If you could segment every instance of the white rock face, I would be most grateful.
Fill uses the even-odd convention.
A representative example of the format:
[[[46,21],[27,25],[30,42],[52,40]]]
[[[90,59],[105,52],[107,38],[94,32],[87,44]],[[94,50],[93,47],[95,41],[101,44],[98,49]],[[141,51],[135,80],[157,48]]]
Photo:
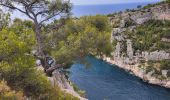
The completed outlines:
[[[125,20],[121,20],[120,25],[121,28],[125,27]]]
[[[127,54],[130,59],[134,58],[133,57],[133,52],[132,41],[129,39],[127,39]]]
[[[134,22],[138,24],[142,24],[148,21],[149,20],[151,20],[153,15],[151,15],[153,14],[149,12],[145,13],[141,12],[139,13],[137,13],[133,15],[130,17]]]
[[[127,30],[133,32],[135,32],[135,29],[138,24],[143,24],[148,21],[153,19],[156,20],[170,20],[170,8],[168,4],[163,4],[152,7],[149,9],[142,9],[142,12],[141,10],[133,12],[129,12],[120,14],[121,15],[115,18],[117,18],[121,17],[120,26],[119,28],[113,28],[112,36],[112,40],[116,40],[117,42],[116,48],[113,54],[114,56],[114,60],[108,58],[106,61],[112,64],[118,65],[119,67],[132,72],[137,76],[151,84],[155,84],[170,88],[170,81],[169,79],[163,80],[161,80],[153,76],[154,71],[153,71],[146,73],[146,69],[143,67],[139,67],[139,61],[143,60],[146,61],[150,60],[157,61],[168,59],[170,59],[170,54],[169,52],[161,51],[155,51],[151,52],[147,51],[142,51],[138,50],[134,55],[133,46],[133,44],[131,40],[126,38],[128,38],[128,34],[127,36],[124,35],[127,35],[122,33],[126,31]],[[127,28],[125,28],[125,19],[131,19],[133,22],[135,26],[130,26]],[[127,55],[123,53],[122,52],[122,47],[126,47],[124,45],[125,40],[127,45],[126,51]],[[167,77],[167,74],[170,73],[168,70],[162,70],[162,75],[166,77]],[[162,41],[169,42],[169,38],[162,38]]]
[[[158,6],[160,7],[155,7],[151,8],[151,11],[155,13],[153,13],[154,17],[152,18],[160,20],[170,20],[170,9],[169,5],[165,4],[163,5]]]
[[[120,53],[121,49],[120,42],[118,42],[116,46],[116,48],[114,54],[114,59],[120,59]]]
[[[161,71],[163,76],[166,77],[167,77],[168,70],[163,70]]]
[[[56,70],[52,73],[52,77],[49,77],[49,79],[51,82],[52,86],[58,85],[61,89],[62,90],[65,92],[70,94],[80,99],[81,100],[88,100],[86,98],[82,98],[78,93],[74,91],[73,87],[71,86],[69,82],[65,77],[65,75],[61,73],[57,70]]]
[[[124,36],[123,38],[122,34],[119,34],[125,31],[127,30],[124,28],[113,28],[112,35],[111,36],[112,40],[123,41],[124,40]]]
[[[162,38],[161,41],[166,42],[170,42],[170,38]]]
[[[146,9],[145,11],[141,13],[137,13],[137,14],[132,16],[131,19],[132,19],[138,24],[142,24],[147,21],[152,19],[161,20],[170,20],[170,9],[168,4],[163,4],[165,5],[162,5],[150,8],[150,9],[149,13]]]
[[[157,61],[161,60],[170,59],[170,53],[168,53],[164,51],[156,51],[152,52],[144,51],[141,53],[137,52],[135,56],[134,53],[132,45],[133,45],[133,44],[131,40],[129,39],[127,39],[127,57],[126,57],[121,54],[121,50],[124,45],[120,42],[117,43],[116,48],[114,52],[114,59],[117,60],[123,60],[121,61],[127,64],[137,63],[138,61],[143,60],[147,60],[145,61],[152,60]]]
[[[159,60],[170,59],[170,54],[165,52],[166,51],[160,51],[148,52],[144,51],[146,52],[142,52],[141,57],[145,58],[147,60]]]

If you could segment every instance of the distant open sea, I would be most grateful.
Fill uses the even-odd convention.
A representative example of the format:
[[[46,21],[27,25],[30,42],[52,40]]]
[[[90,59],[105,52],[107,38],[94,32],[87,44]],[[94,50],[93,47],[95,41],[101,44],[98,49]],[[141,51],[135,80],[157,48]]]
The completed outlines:
[[[123,11],[127,9],[137,9],[138,4],[139,5],[144,6],[150,4],[157,3],[155,2],[146,2],[144,3],[131,3],[127,4],[129,3],[123,4],[111,4],[95,5],[73,5],[72,12],[72,16],[77,17],[92,15],[94,15],[99,14],[104,15],[116,12]],[[29,19],[23,14],[22,14],[18,11],[14,11],[11,15],[11,19],[13,20],[14,18]]]
[[[125,4],[112,4],[96,5],[73,5],[73,8],[72,13],[74,17],[78,17],[82,16],[93,15],[100,14],[104,15],[116,12],[123,11],[127,9],[136,9],[138,5],[144,6],[150,4],[157,3],[155,2],[146,2],[144,3],[133,3],[127,4],[129,3]]]

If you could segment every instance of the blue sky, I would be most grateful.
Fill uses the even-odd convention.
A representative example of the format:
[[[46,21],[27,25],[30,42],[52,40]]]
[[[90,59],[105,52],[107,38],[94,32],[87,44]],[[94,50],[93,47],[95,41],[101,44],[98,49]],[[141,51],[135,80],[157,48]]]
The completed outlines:
[[[114,4],[129,3],[139,3],[140,4],[142,2],[158,2],[162,0],[125,0],[127,1],[123,0],[125,1],[121,0],[69,0],[75,5],[94,5],[109,4]],[[12,14],[11,15],[12,20],[13,19],[17,17],[19,18],[26,19],[28,18],[23,14],[21,14],[21,13],[17,11],[16,13],[16,11]]]
[[[112,4],[125,3],[131,3],[144,2],[157,2],[162,0],[69,0],[75,5],[90,5],[103,4]]]

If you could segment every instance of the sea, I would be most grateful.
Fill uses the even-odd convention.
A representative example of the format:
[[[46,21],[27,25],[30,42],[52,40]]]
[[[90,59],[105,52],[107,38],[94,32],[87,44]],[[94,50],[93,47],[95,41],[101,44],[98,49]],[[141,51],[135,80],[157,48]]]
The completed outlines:
[[[103,4],[97,5],[73,5],[72,14],[72,16],[77,17],[85,16],[94,15],[101,14],[99,15],[104,15],[111,14],[116,12],[125,11],[127,9],[137,9],[137,6],[139,5],[143,6],[142,7],[147,5],[149,4],[153,4],[157,2],[145,2],[143,3],[133,3],[117,4],[105,4],[101,5]]]
[[[92,5],[73,5],[72,9],[71,13],[72,11],[72,16],[75,17],[87,16],[92,15],[98,15],[96,14],[105,15],[110,14],[121,11],[125,11],[127,9],[137,9],[137,7],[138,5],[145,6],[149,4],[153,4],[157,2],[147,2],[141,3],[141,2],[139,3],[133,3],[117,4],[108,4]],[[28,17],[18,11],[14,11],[11,15],[11,18],[12,20],[16,18],[26,19],[30,19]]]

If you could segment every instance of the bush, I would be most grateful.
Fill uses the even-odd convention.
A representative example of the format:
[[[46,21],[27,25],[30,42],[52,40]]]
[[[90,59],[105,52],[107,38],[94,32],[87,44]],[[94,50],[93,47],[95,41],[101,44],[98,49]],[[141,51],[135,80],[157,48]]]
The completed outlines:
[[[33,32],[28,29],[22,28],[19,32],[17,29],[19,28],[11,28],[9,29],[3,29],[0,33],[0,71],[1,75],[0,80],[4,80],[8,83],[7,84],[11,89],[17,91],[15,92],[22,91],[23,91],[24,96],[31,97],[31,99],[36,100],[65,100],[73,98],[72,96],[64,93],[56,86],[57,87],[52,87],[48,79],[43,72],[37,70],[35,66],[35,60],[34,56],[30,53],[32,49],[35,44]],[[12,98],[16,98],[15,94],[11,94],[11,96],[8,96],[7,93],[1,95],[11,99]]]
[[[79,93],[80,96],[85,97],[86,95],[85,91],[84,91],[80,89],[74,84],[72,84],[74,90],[78,93]]]
[[[159,63],[162,64],[160,66],[161,70],[170,70],[170,60],[163,60]]]
[[[73,19],[67,20],[65,26],[64,25],[61,29],[57,30],[57,37],[56,34],[50,34],[50,38],[53,38],[54,44],[58,44],[55,47],[51,48],[49,46],[49,50],[51,53],[51,55],[53,55],[58,63],[68,63],[73,62],[76,58],[85,56],[89,54],[98,55],[103,54],[110,55],[110,54],[112,50],[112,46],[110,42],[110,35],[111,27],[108,22],[108,18],[105,16],[99,15],[95,15],[97,16],[87,16],[81,17],[78,19]],[[48,42],[46,47],[48,47]]]
[[[136,31],[135,33],[129,33],[132,34],[128,36],[132,36],[129,38],[133,38],[134,44],[135,51],[136,50],[147,51],[160,50],[164,49],[168,49],[169,45],[169,43],[165,43],[161,42],[161,38],[164,36],[168,36],[169,32],[169,25],[170,21],[166,21],[164,22],[160,20],[151,20],[147,22],[146,21],[145,25],[141,25],[137,26]]]
[[[24,97],[22,92],[20,91],[21,92],[12,91],[10,87],[8,86],[7,86],[6,82],[2,81],[0,81],[0,100],[24,100]]]

